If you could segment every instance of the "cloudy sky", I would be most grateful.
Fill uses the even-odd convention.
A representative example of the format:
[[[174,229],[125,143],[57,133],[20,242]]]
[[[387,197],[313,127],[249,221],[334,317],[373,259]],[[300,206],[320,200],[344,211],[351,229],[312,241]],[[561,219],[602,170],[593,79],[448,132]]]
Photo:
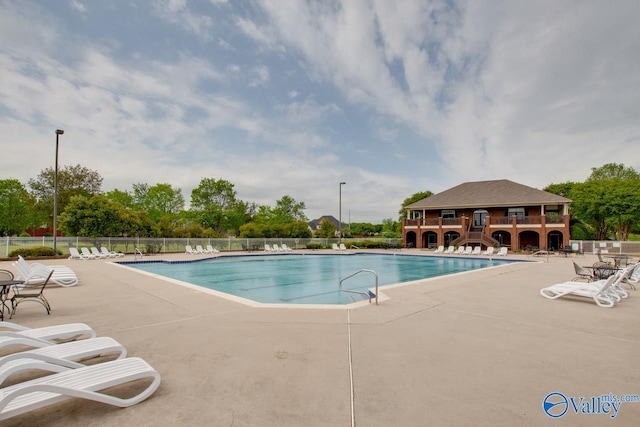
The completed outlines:
[[[328,213],[338,217],[339,181],[347,182],[342,188],[343,221],[380,223],[383,218],[395,218],[403,200],[418,191],[430,190],[436,193],[466,181],[508,179],[538,188],[568,180],[583,181],[593,168],[613,161],[640,170],[640,1],[501,1],[349,0],[345,1],[251,0],[0,0],[0,178],[17,178],[24,183],[54,163],[56,128],[65,130],[60,143],[60,166],[80,164],[101,173],[104,190],[130,190],[133,183],[168,183],[180,189],[186,200],[203,177],[232,181],[239,199],[272,206],[285,194],[305,203],[309,220]]]

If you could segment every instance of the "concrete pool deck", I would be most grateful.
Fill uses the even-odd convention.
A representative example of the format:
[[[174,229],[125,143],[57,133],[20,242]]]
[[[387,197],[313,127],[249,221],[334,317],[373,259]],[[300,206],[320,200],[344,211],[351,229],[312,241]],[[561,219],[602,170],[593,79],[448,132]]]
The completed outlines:
[[[571,406],[564,416],[555,420],[543,413],[542,402],[549,393],[556,392],[591,403],[591,397],[607,394],[640,394],[640,331],[640,289],[612,309],[600,308],[590,299],[565,298],[553,301],[540,297],[539,288],[574,278],[572,260],[587,266],[598,260],[594,256],[538,257],[512,256],[533,261],[435,279],[382,291],[390,298],[376,305],[340,310],[252,307],[112,265],[108,260],[79,261],[59,260],[42,263],[70,265],[82,281],[73,288],[50,287],[44,292],[54,309],[49,317],[39,304],[21,304],[12,321],[32,327],[75,322],[87,323],[101,336],[111,336],[126,347],[130,356],[143,357],[163,376],[160,388],[147,400],[126,410],[88,401],[72,400],[3,421],[2,426],[35,425],[60,426],[77,425],[110,426],[122,425],[301,426],[550,425],[633,425],[640,417],[640,402],[622,404],[613,421],[608,414],[576,414]],[[173,254],[152,259],[194,259],[191,255]],[[0,262],[0,268],[13,270],[10,262]],[[121,394],[137,386],[119,388]]]

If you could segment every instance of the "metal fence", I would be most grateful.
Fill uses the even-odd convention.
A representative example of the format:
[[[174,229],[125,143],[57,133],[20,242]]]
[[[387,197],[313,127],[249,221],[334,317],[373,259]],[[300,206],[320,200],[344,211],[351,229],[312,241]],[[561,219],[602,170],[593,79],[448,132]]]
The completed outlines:
[[[263,251],[266,243],[270,245],[284,243],[292,249],[320,248],[331,248],[333,243],[343,243],[348,247],[352,245],[361,245],[365,242],[377,242],[392,246],[401,246],[401,239],[393,239],[377,237],[358,239],[347,239],[307,238],[152,238],[126,237],[101,237],[97,238],[79,237],[58,237],[56,243],[57,250],[65,254],[69,254],[69,247],[99,247],[103,246],[112,251],[127,253],[134,253],[135,249],[145,254],[185,252],[186,245],[194,246],[199,245],[210,245],[221,251]],[[17,249],[41,246],[53,248],[53,236],[43,237],[0,237],[0,257],[5,258]]]
[[[600,251],[601,253],[620,254],[640,254],[640,241],[595,241],[571,240],[571,244],[572,250],[582,253],[590,253],[594,254]]]

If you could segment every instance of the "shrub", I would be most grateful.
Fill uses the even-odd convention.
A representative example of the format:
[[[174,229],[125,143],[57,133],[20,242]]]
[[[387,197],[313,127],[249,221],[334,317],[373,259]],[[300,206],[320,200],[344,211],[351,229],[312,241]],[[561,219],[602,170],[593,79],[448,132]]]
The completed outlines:
[[[29,233],[25,232],[22,233],[18,236],[21,237],[31,237],[31,235]]]
[[[316,250],[318,249],[322,249],[323,247],[323,245],[319,243],[309,243],[307,244],[306,245],[306,249]]]
[[[9,253],[9,257],[16,257],[20,255],[25,258],[32,257],[38,257],[55,256],[57,252],[54,252],[53,248],[45,247],[40,246],[40,247],[23,248],[17,249]],[[59,250],[57,254],[60,254]]]

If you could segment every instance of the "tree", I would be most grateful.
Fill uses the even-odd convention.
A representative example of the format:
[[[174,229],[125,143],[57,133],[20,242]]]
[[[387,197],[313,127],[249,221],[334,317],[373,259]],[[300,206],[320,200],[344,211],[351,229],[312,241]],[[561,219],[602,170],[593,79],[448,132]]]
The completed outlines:
[[[76,235],[90,237],[97,237],[146,234],[152,234],[153,227],[145,213],[129,209],[116,202],[111,201],[105,195],[97,195],[88,199],[80,196],[73,197],[65,211],[60,217],[60,225],[64,235]]]
[[[87,168],[78,164],[74,166],[64,166],[58,173],[58,183],[57,210],[59,214],[64,212],[73,197],[78,196],[88,198],[101,193],[101,187],[103,179],[98,172]],[[44,218],[49,218],[51,224],[52,219],[54,200],[54,180],[55,172],[54,168],[48,168],[40,172],[37,178],[28,180],[28,185],[31,190],[31,194],[36,200],[36,206],[38,210]]]
[[[401,233],[398,229],[401,227],[400,223],[389,218],[387,219],[383,219],[382,230],[383,236],[389,238],[395,238],[400,237]]]
[[[133,200],[135,208],[139,210],[143,210],[147,212],[152,221],[158,223],[164,215],[171,220],[177,216],[184,207],[184,198],[181,193],[181,189],[176,189],[167,183],[159,183],[151,187],[147,184],[138,183],[133,185]]]
[[[236,193],[234,189],[234,184],[223,179],[203,178],[200,182],[199,186],[192,190],[191,197],[191,209],[195,218],[199,223],[211,228],[221,233],[224,231],[236,231],[248,220],[251,210],[251,205],[236,199]]]
[[[130,192],[126,191],[122,191],[118,189],[113,190],[106,193],[106,197],[111,201],[119,203],[124,206],[130,208],[135,208],[135,204],[133,196]]]
[[[277,223],[284,224],[299,221],[307,221],[307,217],[303,214],[306,207],[304,202],[298,202],[290,196],[286,195],[276,202],[276,206],[273,209],[273,216],[272,220]]]
[[[407,212],[405,208],[408,205],[432,196],[434,194],[428,190],[426,191],[418,192],[407,198],[403,201],[401,209],[399,211],[399,217],[401,223],[402,219],[406,218]]]
[[[34,224],[35,218],[35,202],[23,185],[16,179],[5,179],[0,181],[0,234],[6,236],[21,233]]]
[[[319,228],[317,232],[320,237],[327,238],[335,237],[337,229],[337,227],[331,221],[326,218],[323,218],[319,225]]]
[[[579,183],[569,181],[564,183],[556,184],[551,184],[544,188],[543,190],[566,198],[573,199],[573,193],[572,195],[573,190]]]
[[[640,222],[640,175],[632,168],[628,168],[619,164],[607,164],[599,168],[592,168],[592,173],[584,183],[578,184],[572,189],[572,213],[581,220],[592,227],[598,240],[603,240],[612,236],[620,240],[627,240],[630,233]]]

